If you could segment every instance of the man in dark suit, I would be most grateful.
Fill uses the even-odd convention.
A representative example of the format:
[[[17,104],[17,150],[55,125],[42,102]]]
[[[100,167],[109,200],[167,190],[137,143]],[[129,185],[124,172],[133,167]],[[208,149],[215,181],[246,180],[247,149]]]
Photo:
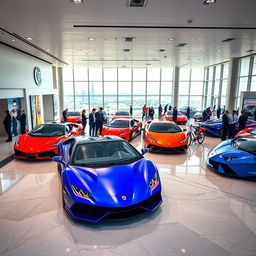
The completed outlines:
[[[227,134],[228,136],[229,126],[229,112],[230,111],[226,110],[222,117],[222,131],[223,131],[221,136],[221,140],[226,140]]]
[[[168,104],[166,104],[164,108],[164,113],[166,113],[167,112]]]
[[[63,112],[62,114],[63,118],[63,122],[67,122],[67,116],[68,108],[66,108]]]
[[[242,109],[241,114],[238,120],[239,127],[239,131],[243,130],[244,129],[245,129],[248,118],[247,114],[246,116],[244,109],[243,111]]]
[[[177,122],[177,118],[178,112],[176,107],[174,107],[173,110],[173,120],[176,124]]]
[[[187,109],[186,113],[188,121],[190,118],[190,106],[188,106]]]
[[[217,111],[217,119],[219,119],[220,118],[221,110],[220,106],[218,106]]]
[[[130,104],[130,111],[129,109],[130,114],[131,118],[133,114],[133,108]]]
[[[24,110],[22,107],[21,112],[21,113],[18,120],[20,121],[21,133],[21,134],[25,134],[26,132],[25,133],[26,123],[26,115]]]
[[[12,141],[12,137],[11,128],[12,119],[9,111],[7,109],[6,111],[6,116],[3,122],[5,129],[8,135],[8,139],[5,141],[9,142]]]
[[[96,134],[96,110],[97,109],[93,108],[91,113],[89,115],[89,135],[91,136],[95,136]]]
[[[104,119],[103,111],[103,107],[101,107],[98,109],[100,110],[95,113],[96,121],[96,136],[99,132],[99,135],[102,135],[102,131]]]

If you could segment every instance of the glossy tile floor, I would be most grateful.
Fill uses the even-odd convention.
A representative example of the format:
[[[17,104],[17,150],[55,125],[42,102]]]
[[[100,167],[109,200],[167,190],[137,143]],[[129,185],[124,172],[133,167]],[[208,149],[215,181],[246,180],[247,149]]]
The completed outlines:
[[[73,222],[64,212],[61,205],[60,182],[55,163],[50,161],[30,162],[15,160],[0,169],[0,181],[2,187],[8,188],[9,184],[13,185],[0,196],[0,256],[19,256],[42,255],[53,256],[70,255],[130,255],[134,256],[163,255],[181,255],[206,256],[227,255],[256,256],[256,182],[234,179],[220,176],[207,169],[204,163],[207,151],[220,142],[219,139],[207,137],[203,146],[193,145],[186,154],[166,155],[148,153],[147,157],[156,163],[160,172],[163,188],[162,194],[164,201],[159,210],[152,214],[148,213],[127,219],[112,221],[105,221],[95,224]],[[132,144],[139,148],[141,144],[140,137],[136,137]]]

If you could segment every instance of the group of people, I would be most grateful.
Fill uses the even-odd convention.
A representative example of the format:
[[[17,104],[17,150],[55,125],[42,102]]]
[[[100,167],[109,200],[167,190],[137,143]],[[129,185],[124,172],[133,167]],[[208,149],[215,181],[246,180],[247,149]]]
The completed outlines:
[[[144,104],[142,108],[142,122],[145,118],[145,120],[153,120],[154,118],[155,111],[153,106],[146,106],[146,104]]]
[[[20,111],[18,110],[13,109],[12,111],[7,110],[5,111],[6,115],[3,122],[5,130],[8,136],[6,142],[11,142],[13,136],[17,136],[18,134],[18,121],[20,125],[20,132],[21,134],[25,134],[26,130],[26,115],[24,110],[23,107]]]
[[[89,115],[89,118],[86,114],[86,110],[84,109],[82,110],[81,115],[81,123],[83,127],[82,130],[82,135],[86,134],[85,133],[85,129],[87,124],[87,120],[89,119],[89,135],[92,136],[99,135],[97,134],[102,135],[102,132],[104,120],[103,106],[102,108],[101,106],[97,112],[97,109],[95,108],[94,107]],[[66,107],[62,114],[64,123],[65,122],[67,122],[68,116],[68,110]]]
[[[228,138],[232,138],[235,136],[236,132],[236,125],[238,122],[238,129],[239,131],[243,130],[246,126],[246,125],[248,118],[248,117],[244,110],[241,111],[241,114],[238,119],[238,115],[236,110],[233,110],[231,114],[230,114],[229,110],[225,110],[225,111],[222,117],[222,131],[221,138],[222,140],[226,140],[227,136]]]

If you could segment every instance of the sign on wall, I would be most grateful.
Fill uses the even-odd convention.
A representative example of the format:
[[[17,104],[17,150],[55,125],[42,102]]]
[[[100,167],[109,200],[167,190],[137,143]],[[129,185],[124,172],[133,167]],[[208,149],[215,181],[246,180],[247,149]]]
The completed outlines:
[[[39,67],[35,67],[34,70],[34,80],[36,84],[36,85],[40,86],[42,84],[42,80],[41,71]]]

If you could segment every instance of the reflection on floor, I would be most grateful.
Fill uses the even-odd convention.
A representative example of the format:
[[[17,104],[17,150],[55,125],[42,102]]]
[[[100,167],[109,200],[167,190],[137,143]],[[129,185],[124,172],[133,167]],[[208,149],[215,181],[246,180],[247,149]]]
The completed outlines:
[[[164,201],[158,211],[153,214],[145,214],[123,220],[109,221],[104,221],[94,225],[90,224],[73,222],[63,211],[61,203],[60,184],[55,163],[50,161],[38,161],[30,162],[18,160],[13,161],[1,169],[0,177],[9,177],[11,183],[19,177],[23,177],[0,197],[0,255],[4,256],[57,255],[140,255],[190,255],[199,256],[234,255],[249,256],[256,255],[256,182],[234,179],[220,176],[207,169],[204,163],[207,153],[213,146],[219,143],[219,139],[207,137],[203,146],[193,145],[186,154],[166,155],[148,153],[147,157],[155,162],[159,169],[163,186],[162,192]],[[132,143],[135,147],[141,148],[141,140],[138,136]]]
[[[8,157],[14,153],[13,148],[13,146],[16,140],[16,138],[12,138],[14,139],[10,142],[6,142],[7,136],[0,136],[0,161],[1,161]]]

